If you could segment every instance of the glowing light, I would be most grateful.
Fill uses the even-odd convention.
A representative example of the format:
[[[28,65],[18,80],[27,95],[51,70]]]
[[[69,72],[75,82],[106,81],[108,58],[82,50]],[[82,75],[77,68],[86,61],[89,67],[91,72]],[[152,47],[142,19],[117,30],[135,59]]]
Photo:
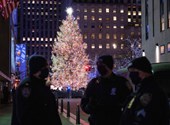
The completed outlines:
[[[160,61],[160,52],[158,44],[156,44],[155,57],[156,55],[155,60],[156,58],[156,63],[159,63]]]
[[[73,11],[74,10],[70,7],[66,9],[66,11],[68,15],[72,15]]]

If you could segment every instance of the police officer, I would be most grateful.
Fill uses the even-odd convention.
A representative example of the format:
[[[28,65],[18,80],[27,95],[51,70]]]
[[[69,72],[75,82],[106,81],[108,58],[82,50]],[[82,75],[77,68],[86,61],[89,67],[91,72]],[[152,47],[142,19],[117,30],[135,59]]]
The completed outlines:
[[[30,58],[29,63],[29,69],[30,73],[29,77],[22,81],[18,87],[16,91],[17,91],[16,96],[16,110],[17,118],[19,122],[19,125],[61,125],[61,121],[59,116],[57,106],[56,108],[56,103],[55,98],[50,89],[46,84],[46,77],[47,79],[49,73],[47,61],[44,57],[37,55],[35,55]]]
[[[132,64],[128,67],[129,71],[129,76],[131,80],[136,86],[136,90],[132,97],[128,101],[126,106],[125,106],[121,120],[121,124],[119,125],[169,125],[169,121],[168,116],[169,112],[168,103],[167,97],[157,84],[152,73],[152,69],[151,65],[149,61],[146,57],[141,57],[132,61]]]
[[[132,88],[128,88],[128,81],[124,78],[116,75],[112,72],[113,66],[113,59],[111,55],[104,55],[100,57],[99,56],[97,63],[97,68],[100,75],[100,76],[93,79],[89,82],[85,91],[85,93],[81,100],[81,107],[82,109],[85,113],[90,114],[89,121],[90,125],[118,125],[119,123],[120,118],[121,114],[121,109],[124,101],[129,94]]]

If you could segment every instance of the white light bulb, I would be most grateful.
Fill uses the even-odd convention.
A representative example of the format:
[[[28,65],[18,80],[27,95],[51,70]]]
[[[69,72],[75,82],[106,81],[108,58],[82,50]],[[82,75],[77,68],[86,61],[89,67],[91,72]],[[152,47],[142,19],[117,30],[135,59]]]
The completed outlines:
[[[68,15],[72,15],[73,11],[74,10],[70,7],[66,9],[66,11]]]

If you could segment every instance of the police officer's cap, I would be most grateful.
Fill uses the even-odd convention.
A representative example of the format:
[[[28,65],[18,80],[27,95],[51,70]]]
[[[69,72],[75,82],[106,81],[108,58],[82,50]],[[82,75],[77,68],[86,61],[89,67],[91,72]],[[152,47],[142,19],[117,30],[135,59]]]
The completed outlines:
[[[141,57],[134,59],[131,63],[131,65],[127,68],[129,69],[130,68],[134,68],[145,72],[152,73],[152,68],[151,64],[147,58],[145,57]]]

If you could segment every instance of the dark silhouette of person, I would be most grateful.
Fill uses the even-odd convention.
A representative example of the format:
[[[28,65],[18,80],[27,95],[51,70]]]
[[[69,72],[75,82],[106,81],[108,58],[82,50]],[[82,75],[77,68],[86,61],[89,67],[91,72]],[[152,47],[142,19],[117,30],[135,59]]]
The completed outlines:
[[[17,88],[16,93],[16,116],[19,122],[19,125],[62,125],[61,120],[59,116],[57,107],[56,106],[56,102],[55,97],[51,90],[50,90],[49,86],[46,85],[46,79],[48,76],[49,72],[47,60],[43,57],[38,55],[35,55],[30,57],[29,62],[29,73],[30,71],[29,77],[24,79]]]
[[[89,121],[90,125],[118,125],[120,121],[119,122],[121,115],[121,109],[127,96],[131,93],[131,89],[128,84],[128,80],[123,77],[117,75],[112,72],[114,63],[113,59],[111,55],[104,55],[100,57],[99,57],[97,61],[97,68],[100,75],[100,76],[97,77],[91,80],[88,84],[84,94],[81,100],[81,107],[82,109],[85,113],[90,114]]]
[[[152,69],[151,64],[147,58],[145,57],[141,57],[133,60],[131,65],[128,67],[129,71],[129,76],[131,80],[136,87],[135,93],[129,98],[124,109],[123,108],[123,112],[120,125],[169,125],[169,110],[168,99],[164,92],[163,91],[159,86],[152,73]]]

